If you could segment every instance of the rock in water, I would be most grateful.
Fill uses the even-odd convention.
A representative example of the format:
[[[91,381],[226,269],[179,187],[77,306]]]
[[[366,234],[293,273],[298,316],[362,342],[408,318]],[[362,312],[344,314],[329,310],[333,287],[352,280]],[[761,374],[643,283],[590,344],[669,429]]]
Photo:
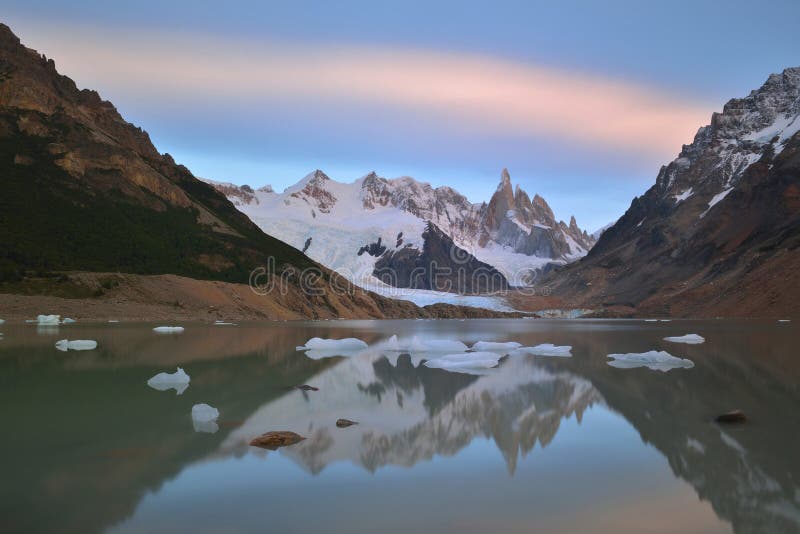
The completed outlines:
[[[354,425],[358,424],[357,422],[346,419],[341,418],[336,421],[336,426],[340,428],[345,428]]]
[[[290,431],[271,431],[263,434],[262,435],[251,440],[250,445],[271,450],[276,450],[279,448],[293,445],[306,439],[306,438]]]
[[[734,410],[729,412],[719,415],[715,418],[715,421],[721,423],[744,423],[747,419],[746,415],[740,410]]]

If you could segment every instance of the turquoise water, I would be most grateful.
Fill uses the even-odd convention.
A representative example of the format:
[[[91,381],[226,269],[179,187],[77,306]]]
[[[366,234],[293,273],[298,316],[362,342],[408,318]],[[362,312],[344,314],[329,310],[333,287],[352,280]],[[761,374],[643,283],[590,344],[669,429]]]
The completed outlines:
[[[0,325],[0,412],[2,416],[0,530],[4,532],[488,532],[800,532],[800,366],[797,355],[798,327],[767,321],[678,321],[666,322],[570,320],[455,320],[451,321],[347,321],[244,324],[229,328],[187,323],[183,335],[157,335],[150,325],[107,324],[62,326],[57,331],[26,325]],[[384,353],[379,346],[394,334],[407,337],[510,341],[572,345],[572,357],[509,356],[483,375],[472,375],[427,368],[415,357]],[[694,362],[694,368],[660,372],[644,368],[618,369],[607,365],[606,354],[663,350]],[[312,336],[362,338],[372,347],[360,355],[312,360],[294,349]],[[268,430],[292,430],[308,439],[274,452],[247,446],[250,439]],[[192,381],[182,394],[147,387],[150,376],[182,366]],[[196,432],[189,415],[193,404],[205,402],[220,410],[216,433]],[[97,351],[58,352],[53,343],[61,338],[98,340]],[[746,411],[750,421],[740,426],[719,426],[712,416],[736,408]],[[702,345],[673,344],[662,337],[698,333],[708,340]],[[337,429],[335,420],[344,417],[360,424]],[[290,387],[301,383],[316,386],[320,391],[303,392]]]

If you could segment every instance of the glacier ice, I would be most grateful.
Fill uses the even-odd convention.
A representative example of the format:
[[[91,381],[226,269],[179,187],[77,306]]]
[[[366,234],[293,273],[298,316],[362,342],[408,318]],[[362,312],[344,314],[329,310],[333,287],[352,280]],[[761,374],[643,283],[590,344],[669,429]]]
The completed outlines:
[[[521,355],[528,354],[537,356],[560,357],[571,357],[571,346],[558,346],[547,343],[531,347],[521,347],[511,352],[511,355]]]
[[[495,352],[469,352],[463,353],[448,354],[424,362],[424,366],[431,368],[436,368],[456,372],[472,373],[497,366],[502,356]]]
[[[216,408],[204,403],[196,404],[192,407],[191,415],[194,429],[197,432],[210,433],[214,433],[218,431],[218,426],[216,422],[219,416],[219,412]]]
[[[330,350],[355,351],[368,348],[368,344],[359,339],[354,338],[336,339],[326,339],[315,337],[308,340],[304,346],[298,346],[296,350],[310,350],[312,349],[330,351]]]
[[[62,320],[62,324],[73,324],[77,322],[77,321],[71,318],[65,318]]]
[[[58,350],[62,351],[73,350],[94,350],[97,346],[97,342],[93,340],[74,340],[70,341],[66,339],[63,339],[56,342],[55,346]]]
[[[472,345],[471,350],[479,352],[495,351],[502,352],[509,352],[522,346],[519,342],[502,342],[478,341]]]
[[[38,315],[36,321],[37,324],[42,325],[59,325],[60,321],[60,315]]]
[[[190,382],[190,377],[182,368],[177,367],[175,373],[170,373],[162,372],[150,378],[147,382],[148,386],[160,391],[164,391],[170,389],[175,389],[177,395],[183,394]]]
[[[675,357],[665,351],[657,351],[654,350],[643,353],[610,354],[606,357],[613,359],[607,362],[609,366],[620,368],[626,368],[646,367],[652,370],[657,370],[666,372],[674,368],[690,368],[694,367],[694,363],[690,360]]]
[[[400,342],[395,334],[386,343],[384,350],[391,352],[421,352],[442,353],[465,352],[469,349],[465,344],[457,340],[437,339],[421,339],[415,336],[408,342]]]
[[[694,344],[700,344],[705,342],[705,339],[703,337],[696,334],[688,334],[681,336],[665,337],[664,340],[677,343]]]
[[[153,331],[159,333],[181,333],[184,331],[184,327],[178,326],[160,326],[153,328]]]

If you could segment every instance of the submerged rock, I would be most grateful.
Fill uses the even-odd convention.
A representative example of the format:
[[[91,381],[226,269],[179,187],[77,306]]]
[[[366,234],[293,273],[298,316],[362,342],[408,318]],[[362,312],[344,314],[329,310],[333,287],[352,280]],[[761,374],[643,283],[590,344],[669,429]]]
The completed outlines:
[[[747,419],[746,415],[740,410],[734,410],[717,416],[715,419],[716,422],[721,423],[744,423]]]
[[[272,450],[276,450],[279,448],[293,445],[307,439],[304,437],[290,431],[269,431],[251,440],[248,445]]]
[[[359,423],[357,422],[346,419],[341,418],[336,421],[336,426],[340,428],[345,428],[353,425],[357,425]]]

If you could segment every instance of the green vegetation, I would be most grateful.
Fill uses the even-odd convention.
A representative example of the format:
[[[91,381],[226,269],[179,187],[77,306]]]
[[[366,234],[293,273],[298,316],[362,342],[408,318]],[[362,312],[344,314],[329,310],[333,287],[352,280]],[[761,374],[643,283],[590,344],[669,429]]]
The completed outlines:
[[[108,171],[107,187],[99,188],[87,180],[74,177],[55,164],[46,146],[71,133],[78,135],[81,125],[67,119],[59,121],[58,116],[42,116],[49,126],[60,133],[50,138],[31,136],[18,130],[16,112],[2,111],[0,118],[0,285],[16,284],[30,274],[77,270],[156,274],[172,273],[200,279],[210,279],[246,283],[252,269],[266,265],[268,257],[273,256],[277,266],[287,263],[303,268],[311,262],[297,250],[263,233],[210,186],[195,179],[184,167],[172,166],[167,169],[175,182],[187,192],[189,196],[239,233],[241,237],[214,232],[211,228],[198,223],[196,210],[169,206],[163,210],[152,209],[138,199],[126,195],[112,185],[119,179],[114,171]],[[223,257],[225,261],[222,267],[204,264],[200,256]],[[141,190],[156,206],[162,203],[150,191]]]

